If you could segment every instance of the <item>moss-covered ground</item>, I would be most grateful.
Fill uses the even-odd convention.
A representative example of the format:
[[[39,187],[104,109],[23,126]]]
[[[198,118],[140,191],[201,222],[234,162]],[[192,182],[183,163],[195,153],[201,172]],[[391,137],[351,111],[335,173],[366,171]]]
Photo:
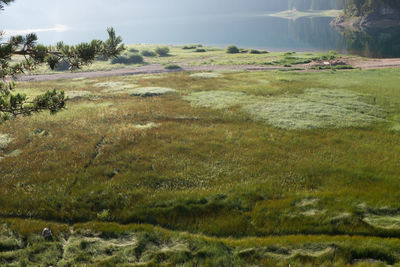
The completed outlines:
[[[380,266],[400,264],[400,144],[400,69],[395,69],[298,72],[237,72],[208,75],[183,72],[166,74],[18,83],[18,90],[29,95],[35,95],[48,89],[63,90],[71,96],[67,109],[54,115],[43,113],[29,117],[21,117],[0,124],[0,265],[57,266],[107,266],[124,265],[161,266],[323,266]],[[174,89],[165,94],[134,96],[133,91],[142,88]],[[53,240],[43,240],[40,232],[49,226],[54,235]]]

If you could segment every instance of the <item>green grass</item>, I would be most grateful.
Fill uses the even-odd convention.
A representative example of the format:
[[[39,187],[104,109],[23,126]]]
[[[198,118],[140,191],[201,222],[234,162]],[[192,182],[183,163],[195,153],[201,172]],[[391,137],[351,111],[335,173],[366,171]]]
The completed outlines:
[[[172,231],[149,225],[102,223],[98,222],[75,224],[71,226],[56,224],[51,225],[55,232],[53,240],[47,242],[37,234],[36,226],[44,222],[33,220],[7,219],[0,228],[0,235],[3,240],[0,244],[0,264],[13,266],[17,265],[50,265],[65,266],[78,265],[113,266],[117,265],[142,266],[252,266],[257,265],[266,266],[344,266],[348,266],[356,260],[360,262],[367,262],[373,259],[379,264],[385,263],[392,264],[396,263],[400,258],[398,251],[400,247],[400,241],[396,239],[354,236],[309,236],[305,235],[270,237],[257,237],[236,239],[232,238],[217,238]],[[24,229],[29,228],[29,231],[20,232],[22,224]],[[370,264],[365,266],[374,266]]]
[[[206,78],[204,79],[211,78],[218,78],[222,76],[220,73],[209,72],[205,72],[203,73],[195,73],[191,75],[190,76],[190,77],[199,78]]]
[[[1,151],[0,176],[0,265],[66,265],[140,263],[152,265],[244,266],[248,265],[273,266],[342,266],[359,260],[374,259],[393,265],[400,262],[399,194],[398,167],[400,159],[399,132],[394,130],[400,123],[400,71],[396,69],[377,70],[363,70],[296,72],[230,72],[211,79],[199,78],[188,72],[151,75],[18,83],[18,91],[32,96],[53,88],[67,92],[90,92],[89,97],[77,97],[68,102],[67,109],[54,115],[46,113],[14,119],[0,125],[0,133],[11,140]],[[149,97],[132,96],[132,89],[155,88],[174,88],[173,93]],[[282,118],[297,121],[295,114],[319,127],[283,127],[273,121]],[[40,233],[44,227],[50,227],[55,235],[54,241],[41,240]],[[104,89],[121,88],[116,94]],[[331,127],[332,121],[344,125]],[[262,105],[257,113],[253,105]],[[20,154],[8,155],[19,149]]]
[[[167,94],[175,92],[176,90],[171,88],[155,87],[141,87],[143,88],[138,88],[130,91],[130,94],[133,96],[149,97],[150,96],[158,96]]]
[[[75,71],[79,72],[84,71],[92,71],[109,70],[138,67],[150,64],[173,65],[183,66],[188,65],[194,66],[213,65],[250,65],[293,66],[308,63],[315,59],[326,59],[332,57],[332,54],[324,52],[305,52],[289,53],[260,51],[251,49],[246,53],[228,54],[224,49],[215,47],[204,47],[205,52],[200,53],[193,49],[182,49],[186,46],[168,46],[170,53],[166,56],[162,56],[151,54],[160,46],[156,45],[129,45],[122,57],[127,58],[137,55],[138,51],[144,51],[148,56],[144,57],[144,63],[136,64],[133,62],[126,62],[114,64],[110,61],[98,60],[91,65]],[[31,72],[31,74],[38,74],[61,73],[66,71],[53,71],[44,65]],[[342,55],[334,55],[337,56],[344,56]],[[152,52],[150,54],[146,52]]]
[[[333,18],[337,17],[343,13],[343,10],[314,10],[304,11],[292,10],[288,10],[280,12],[276,13],[270,14],[267,16],[277,17],[285,19],[297,19],[307,17],[329,17]]]

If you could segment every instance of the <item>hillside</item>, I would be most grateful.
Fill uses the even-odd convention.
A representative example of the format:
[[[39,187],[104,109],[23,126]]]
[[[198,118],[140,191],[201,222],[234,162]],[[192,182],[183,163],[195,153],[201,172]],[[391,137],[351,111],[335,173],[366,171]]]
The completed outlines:
[[[400,25],[400,0],[377,0],[373,1],[357,0],[348,0],[345,10],[345,15],[337,18],[331,23],[336,26],[359,27],[384,27],[391,26]]]

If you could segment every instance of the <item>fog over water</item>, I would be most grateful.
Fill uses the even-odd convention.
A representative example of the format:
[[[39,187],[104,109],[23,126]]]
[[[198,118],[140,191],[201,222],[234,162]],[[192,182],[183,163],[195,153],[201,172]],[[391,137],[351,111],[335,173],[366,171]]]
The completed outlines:
[[[363,53],[364,48],[371,47],[370,42],[379,41],[379,36],[352,36],[339,32],[329,26],[330,18],[306,18],[291,20],[269,17],[267,14],[294,8],[298,10],[321,9],[340,9],[343,5],[340,0],[206,0],[200,2],[192,0],[115,0],[111,1],[97,0],[17,0],[0,13],[0,28],[5,30],[10,34],[22,34],[32,31],[37,32],[42,43],[53,44],[60,40],[70,43],[76,43],[90,40],[94,38],[101,39],[106,38],[106,28],[113,25],[127,44],[140,43],[175,44],[201,43],[207,45],[223,46],[234,44],[245,47],[262,48],[272,50],[294,50],[298,51],[317,50],[325,51],[330,50],[337,50],[342,52],[348,50],[358,53]],[[368,51],[371,55],[376,54],[392,56],[398,52],[395,48],[387,47],[382,51],[375,52],[386,45],[382,43],[373,51]]]

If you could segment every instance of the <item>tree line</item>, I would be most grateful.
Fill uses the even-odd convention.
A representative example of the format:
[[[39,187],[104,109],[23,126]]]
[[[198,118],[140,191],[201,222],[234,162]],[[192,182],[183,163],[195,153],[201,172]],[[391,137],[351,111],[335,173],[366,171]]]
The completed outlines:
[[[391,7],[396,9],[400,11],[400,0],[347,0],[346,2],[345,11],[346,15],[353,16],[363,16],[368,14],[380,8],[381,7]]]

